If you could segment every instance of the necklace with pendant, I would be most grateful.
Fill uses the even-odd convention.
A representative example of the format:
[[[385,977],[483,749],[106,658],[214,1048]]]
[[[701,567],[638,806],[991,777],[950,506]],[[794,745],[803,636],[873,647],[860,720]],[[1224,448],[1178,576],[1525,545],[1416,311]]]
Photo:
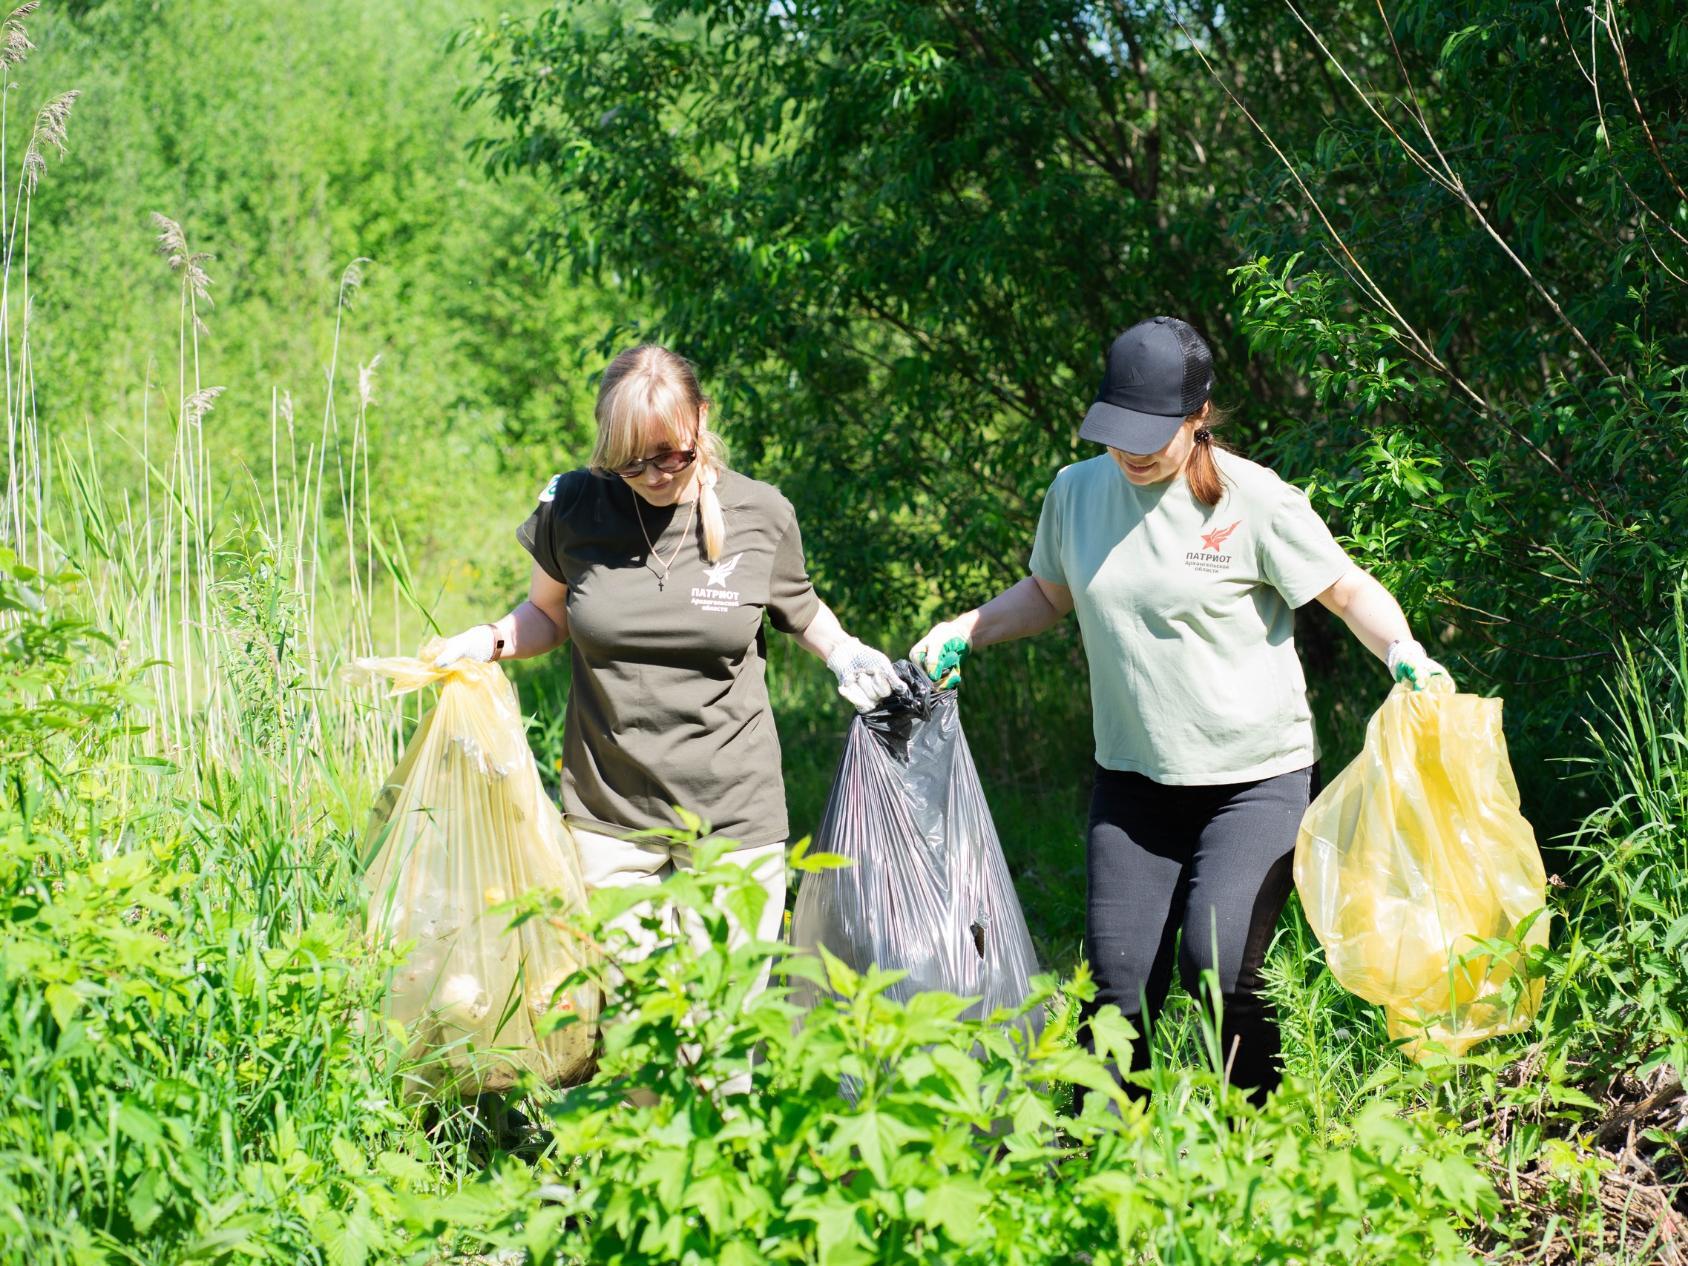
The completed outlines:
[[[662,560],[656,553],[655,547],[643,523],[642,511],[638,503],[643,499],[636,493],[632,493],[637,519],[647,546],[645,566],[657,575],[659,592],[663,591],[667,576],[676,558],[688,539],[692,521],[697,509],[698,499],[694,498],[679,542],[666,560]],[[650,560],[654,555],[663,566],[659,574],[651,567]]]

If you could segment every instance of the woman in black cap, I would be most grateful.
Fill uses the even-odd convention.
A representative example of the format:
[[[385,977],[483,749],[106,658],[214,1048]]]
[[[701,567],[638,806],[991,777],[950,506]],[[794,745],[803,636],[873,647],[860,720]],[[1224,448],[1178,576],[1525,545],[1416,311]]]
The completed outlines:
[[[1107,450],[1060,471],[1046,495],[1026,577],[982,606],[935,626],[910,653],[932,673],[972,648],[1039,633],[1076,610],[1090,668],[1096,761],[1087,838],[1087,955],[1099,990],[1091,1010],[1112,1002],[1146,1035],[1170,987],[1174,966],[1193,994],[1204,971],[1215,973],[1222,1006],[1221,1034],[1232,1081],[1260,1098],[1279,1081],[1277,1028],[1262,994],[1262,962],[1292,885],[1292,857],[1298,826],[1314,791],[1318,746],[1293,636],[1293,610],[1315,599],[1337,614],[1396,677],[1417,687],[1442,670],[1412,637],[1399,605],[1377,581],[1350,560],[1300,490],[1214,441],[1211,354],[1202,337],[1185,322],[1163,315],[1128,328],[1110,346],[1102,386],[1079,431]],[[1147,1068],[1147,1038],[1134,1046],[1133,1068]]]

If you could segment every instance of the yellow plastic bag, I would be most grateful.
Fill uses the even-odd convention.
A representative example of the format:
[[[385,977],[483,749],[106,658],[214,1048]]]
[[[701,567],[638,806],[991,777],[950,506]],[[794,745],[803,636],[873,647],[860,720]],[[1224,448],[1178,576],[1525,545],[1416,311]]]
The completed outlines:
[[[1545,873],[1531,827],[1523,817],[1501,726],[1502,701],[1454,691],[1443,677],[1420,693],[1398,685],[1370,721],[1362,750],[1309,807],[1299,831],[1294,870],[1301,902],[1337,982],[1356,995],[1385,1007],[1390,1035],[1407,1039],[1414,1058],[1425,1055],[1429,1041],[1451,1054],[1462,1053],[1479,1040],[1528,1027],[1540,1003],[1541,981],[1529,981],[1509,1005],[1502,990],[1521,966],[1517,952],[1483,953],[1479,941],[1516,937],[1517,926],[1537,914],[1521,941],[1526,947],[1546,944]]]
[[[352,678],[388,684],[394,696],[440,683],[438,703],[423,718],[373,807],[365,844],[369,901],[367,935],[372,945],[414,945],[390,982],[384,1010],[411,1034],[409,1079],[415,1089],[500,1090],[510,1087],[524,1070],[551,1084],[570,1084],[591,1072],[599,999],[558,989],[588,953],[556,915],[529,918],[513,928],[504,903],[538,888],[552,891],[564,912],[582,908],[586,895],[574,841],[543,785],[527,743],[515,693],[497,665],[463,660],[442,671],[431,666],[438,643],[429,643],[419,657],[357,660]],[[540,1038],[534,1027],[543,1015],[573,1012],[583,1018]]]

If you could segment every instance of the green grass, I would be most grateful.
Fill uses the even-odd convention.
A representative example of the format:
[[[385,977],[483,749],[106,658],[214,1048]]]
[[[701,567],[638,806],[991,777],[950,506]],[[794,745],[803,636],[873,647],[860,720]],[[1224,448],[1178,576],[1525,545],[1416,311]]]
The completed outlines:
[[[527,572],[510,536],[549,474],[570,463],[591,428],[588,373],[603,361],[596,346],[626,315],[623,303],[597,289],[542,275],[528,238],[547,202],[531,180],[492,178],[467,148],[485,116],[457,104],[471,67],[444,47],[453,27],[498,6],[426,0],[396,8],[357,0],[303,0],[284,5],[49,4],[26,20],[37,49],[14,71],[6,131],[13,169],[45,98],[78,89],[64,154],[51,149],[29,223],[32,366],[43,393],[42,422],[58,441],[97,456],[107,487],[129,490],[144,518],[143,461],[169,462],[168,434],[181,402],[176,312],[180,281],[157,255],[152,212],[179,223],[209,282],[191,375],[223,392],[203,419],[204,440],[217,465],[206,495],[214,513],[239,511],[250,521],[269,490],[272,433],[280,434],[282,454],[326,458],[325,542],[341,549],[339,494],[366,383],[359,512],[406,547],[443,622],[465,620],[505,597]],[[383,609],[375,625],[387,640],[417,632]],[[324,385],[331,385],[341,427],[327,416]],[[341,292],[352,262],[362,283]],[[53,489],[58,473],[43,459],[42,478]]]
[[[521,1106],[554,1130],[539,1155],[505,1156],[474,1105],[403,1101],[396,1039],[375,1020],[386,962],[363,944],[359,843],[370,800],[416,719],[417,701],[390,702],[345,685],[340,672],[357,653],[413,650],[432,616],[449,626],[516,596],[522,571],[509,533],[540,479],[480,455],[444,485],[417,457],[426,426],[384,428],[352,378],[225,430],[184,420],[204,384],[239,382],[204,418],[268,396],[270,381],[192,327],[193,286],[138,254],[168,372],[144,392],[116,357],[109,384],[125,446],[52,410],[48,380],[7,379],[9,477],[0,523],[0,1092],[0,1260],[11,1262],[432,1262],[521,1247],[540,1261],[592,1259],[619,1243],[630,1260],[1066,1261],[1254,1262],[1275,1253],[1306,1261],[1645,1261],[1685,1170],[1679,1129],[1688,993],[1688,633],[1678,618],[1676,654],[1632,657],[1596,711],[1596,759],[1581,771],[1603,805],[1573,842],[1568,886],[1555,892],[1548,995],[1536,1031],[1421,1069],[1389,1048],[1377,1011],[1336,988],[1298,911],[1287,915],[1268,965],[1285,1035],[1287,1086],[1263,1112],[1243,1105],[1212,1070],[1202,1013],[1184,998],[1158,1033],[1151,1106],[1063,1119],[1070,1088],[1098,1075],[1071,1045],[1070,1002],[1082,993],[1083,847],[1090,742],[1081,655],[1060,635],[975,657],[963,710],[1002,840],[1051,982],[1047,1040],[1025,1048],[954,1018],[943,999],[890,1008],[872,979],[835,978],[847,1002],[794,1031],[775,994],[747,1012],[734,1002],[760,951],[670,951],[648,959],[597,1082],[564,1096],[536,1087]],[[820,664],[776,638],[771,669],[795,835],[817,824],[849,714]],[[316,276],[317,334],[286,352],[294,382],[324,382],[323,363],[357,362],[367,311],[345,307],[338,266]],[[712,1059],[762,1046],[765,1093],[728,1111],[677,1065],[697,1015]],[[556,772],[567,678],[564,656],[513,666],[542,770]],[[432,532],[476,531],[420,550],[381,502],[378,472],[400,467],[441,497]],[[0,333],[14,365],[35,356],[17,255]],[[899,654],[917,633],[865,624],[855,630]],[[705,874],[673,892],[703,905],[726,880]],[[623,1105],[632,1084],[658,1093],[650,1109]]]

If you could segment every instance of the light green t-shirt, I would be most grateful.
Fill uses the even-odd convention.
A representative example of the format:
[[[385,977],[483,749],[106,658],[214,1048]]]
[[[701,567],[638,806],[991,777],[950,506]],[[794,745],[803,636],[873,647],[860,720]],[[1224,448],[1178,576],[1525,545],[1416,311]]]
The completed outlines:
[[[1089,663],[1097,762],[1105,768],[1137,772],[1164,784],[1211,785],[1255,780],[1307,767],[1317,759],[1318,747],[1293,633],[1293,609],[1313,600],[1352,565],[1302,492],[1258,464],[1218,449],[1214,452],[1227,489],[1215,508],[1197,502],[1183,478],[1147,487],[1133,486],[1107,453],[1061,470],[1046,495],[1029,568],[1036,577],[1071,588]]]

